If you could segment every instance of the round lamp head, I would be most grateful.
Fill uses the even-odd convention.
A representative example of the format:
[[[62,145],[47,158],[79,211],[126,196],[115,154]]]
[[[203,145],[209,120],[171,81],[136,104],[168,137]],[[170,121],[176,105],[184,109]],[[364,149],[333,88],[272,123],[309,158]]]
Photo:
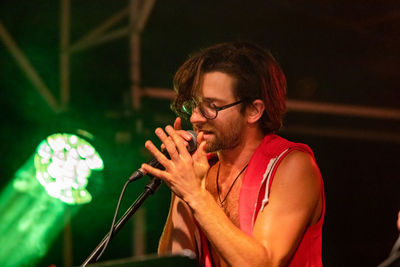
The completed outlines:
[[[76,135],[63,133],[58,133],[49,136],[39,144],[36,151],[35,158],[36,177],[40,183],[46,190],[49,195],[69,204],[81,204],[90,202],[92,198],[90,194],[86,189],[89,178],[93,171],[101,171],[104,167],[103,162],[100,156],[93,146],[85,140]]]

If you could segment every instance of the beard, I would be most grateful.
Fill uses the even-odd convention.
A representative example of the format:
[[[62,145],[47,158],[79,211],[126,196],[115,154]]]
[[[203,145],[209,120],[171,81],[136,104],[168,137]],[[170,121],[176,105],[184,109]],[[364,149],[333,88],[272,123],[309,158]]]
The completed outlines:
[[[239,145],[242,138],[243,130],[245,126],[242,120],[233,120],[218,127],[208,123],[200,126],[194,126],[195,130],[203,131],[208,134],[211,134],[209,138],[206,140],[205,151],[208,153],[214,153],[221,150],[227,150],[232,149]]]

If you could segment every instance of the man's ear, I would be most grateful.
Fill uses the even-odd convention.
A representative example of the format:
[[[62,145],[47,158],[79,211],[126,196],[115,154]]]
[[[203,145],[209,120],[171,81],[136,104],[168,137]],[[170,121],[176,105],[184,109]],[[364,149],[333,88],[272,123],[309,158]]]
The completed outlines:
[[[263,101],[259,99],[257,99],[253,101],[251,105],[247,106],[246,115],[247,113],[247,122],[250,123],[254,123],[258,121],[261,117],[262,116],[265,109],[265,107]]]

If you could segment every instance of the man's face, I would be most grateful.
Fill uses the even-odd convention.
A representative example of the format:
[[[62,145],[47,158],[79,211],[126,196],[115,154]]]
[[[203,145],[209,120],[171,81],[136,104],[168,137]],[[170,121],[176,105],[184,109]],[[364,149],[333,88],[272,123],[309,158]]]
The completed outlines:
[[[243,130],[246,125],[245,117],[240,113],[241,105],[237,105],[226,109],[219,111],[217,116],[214,120],[209,120],[203,117],[198,108],[195,108],[190,118],[194,130],[198,133],[202,131],[206,142],[206,146],[205,148],[207,152],[215,152],[221,150],[235,148],[241,141]],[[234,80],[231,76],[221,72],[212,72],[204,74],[201,89],[198,98],[199,101],[210,101],[218,107],[226,105],[237,101],[234,96],[233,92]]]

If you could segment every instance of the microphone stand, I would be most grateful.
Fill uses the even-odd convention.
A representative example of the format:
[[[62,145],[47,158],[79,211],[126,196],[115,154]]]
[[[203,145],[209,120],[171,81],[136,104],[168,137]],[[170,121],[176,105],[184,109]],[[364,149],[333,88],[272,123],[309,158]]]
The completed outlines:
[[[119,219],[115,226],[111,236],[110,240],[116,235],[125,224],[130,217],[131,217],[150,195],[154,194],[161,184],[162,180],[158,179],[159,178],[152,177],[149,183],[145,186],[145,190],[127,210],[123,216]],[[106,241],[111,232],[109,232],[98,245],[84,262],[81,266],[86,266],[87,264],[96,262],[95,259],[100,252]]]

